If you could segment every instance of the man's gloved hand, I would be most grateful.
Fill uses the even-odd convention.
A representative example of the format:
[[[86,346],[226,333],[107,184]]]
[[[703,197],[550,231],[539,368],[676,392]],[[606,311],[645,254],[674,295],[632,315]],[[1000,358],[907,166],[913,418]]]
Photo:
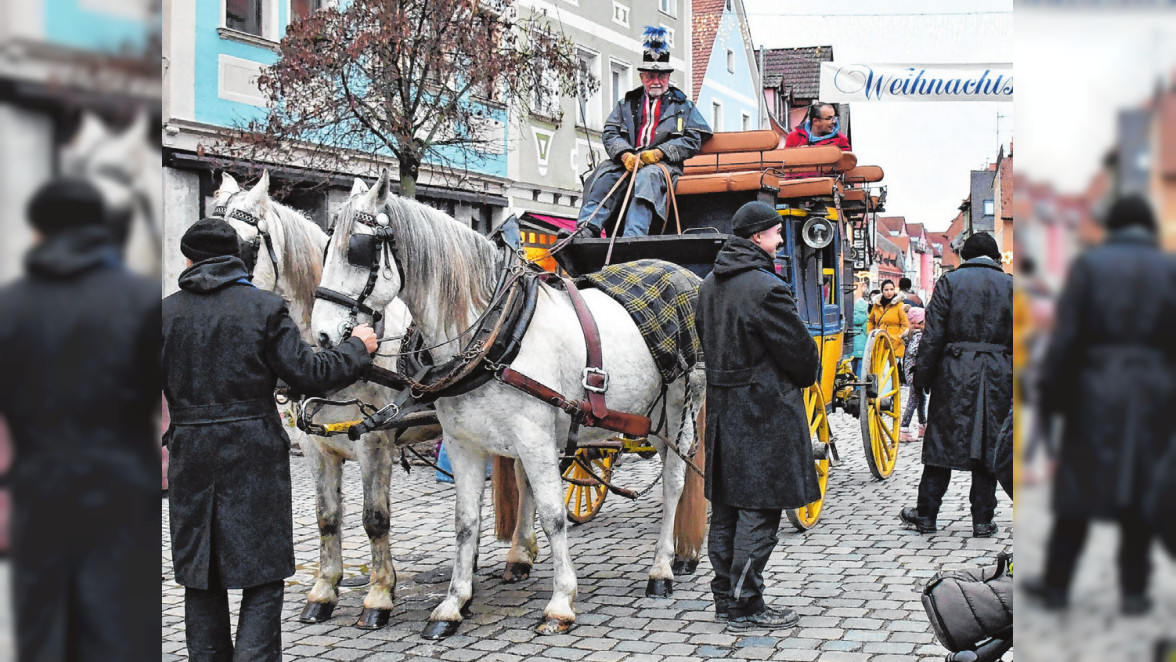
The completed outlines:
[[[656,148],[643,151],[640,155],[641,162],[645,165],[650,165],[661,161],[664,157],[664,153],[659,149]]]
[[[364,344],[369,354],[377,352],[378,346],[378,339],[372,327],[365,324],[363,324],[356,327],[352,332],[352,336],[360,339]]]
[[[626,152],[621,156],[622,162],[626,170],[632,172],[637,168],[640,161],[638,154],[631,152]]]

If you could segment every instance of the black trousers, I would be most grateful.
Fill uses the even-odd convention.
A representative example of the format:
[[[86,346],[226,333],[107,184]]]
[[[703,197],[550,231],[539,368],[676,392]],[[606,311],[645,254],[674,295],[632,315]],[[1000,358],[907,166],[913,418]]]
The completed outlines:
[[[778,540],[778,532],[782,511],[778,509],[755,510],[735,508],[713,501],[708,538],[708,555],[715,572],[711,585],[717,611],[729,613],[729,617],[739,617],[758,613],[765,609],[763,571]]]
[[[940,509],[943,498],[950,484],[952,469],[925,465],[918,491],[917,509],[920,517],[936,518]],[[971,472],[972,478],[970,497],[972,519],[974,524],[991,522],[994,516],[997,501],[996,496],[997,481],[995,475],[984,469],[976,469]]]
[[[210,586],[208,590],[185,588],[185,621],[188,651],[191,662],[278,662],[282,659],[281,646],[281,613],[283,604],[284,582],[276,581],[243,590],[235,648],[230,633],[230,618],[227,588]]]
[[[1119,585],[1122,595],[1140,595],[1145,594],[1151,571],[1151,543],[1153,536],[1152,530],[1138,512],[1123,514],[1118,521],[1120,529],[1120,540],[1117,559]],[[1067,594],[1075,572],[1078,559],[1086,543],[1091,520],[1083,518],[1057,517],[1047,549],[1045,580],[1047,586]]]

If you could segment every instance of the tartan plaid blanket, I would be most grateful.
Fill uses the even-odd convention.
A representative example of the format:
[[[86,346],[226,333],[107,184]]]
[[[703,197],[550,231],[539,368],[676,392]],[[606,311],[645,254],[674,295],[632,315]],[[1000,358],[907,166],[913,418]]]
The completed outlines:
[[[659,260],[645,259],[605,267],[600,271],[582,276],[575,281],[578,287],[594,287],[604,292],[622,304],[637,325],[655,361],[664,383],[672,383],[704,360],[694,321],[700,278],[691,272],[675,264]]]

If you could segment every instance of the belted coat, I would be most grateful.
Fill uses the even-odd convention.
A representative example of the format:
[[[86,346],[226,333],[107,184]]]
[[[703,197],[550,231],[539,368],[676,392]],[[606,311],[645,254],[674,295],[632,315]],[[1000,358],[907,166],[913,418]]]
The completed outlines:
[[[706,448],[705,495],[711,501],[742,509],[797,509],[820,498],[809,425],[802,390],[816,382],[819,360],[817,346],[800,317],[789,285],[775,273],[772,257],[749,240],[731,236],[720,250],[713,271],[702,281],[695,320],[706,358]]]
[[[163,380],[171,421],[166,436],[171,455],[168,475],[173,564],[177,583],[202,590],[218,584],[227,588],[246,588],[282,579],[294,573],[289,442],[272,397],[279,377],[297,391],[313,395],[340,388],[354,381],[371,360],[362,342],[352,337],[334,349],[317,353],[303,341],[282,297],[253,287],[241,259],[226,256],[201,261],[180,274],[180,290],[163,300]]]
[[[992,466],[996,439],[1012,402],[1012,276],[1003,272],[995,261],[974,258],[939,279],[926,311],[925,323],[914,374],[915,388],[930,389],[927,426],[923,442],[922,460],[924,464],[958,470],[970,470]]]
[[[152,614],[158,619],[158,548],[160,443],[154,418],[159,413],[159,326],[161,289],[158,280],[137,276],[122,265],[116,240],[105,227],[93,225],[50,234],[25,256],[27,276],[0,290],[0,408],[9,426],[15,455],[7,477],[13,500],[10,524],[16,659],[42,661],[76,659],[77,651],[85,651],[89,659],[158,660],[159,648],[150,645]]]
[[[1061,516],[1114,519],[1125,509],[1139,509],[1153,491],[1176,480],[1176,448],[1172,441],[1172,407],[1176,386],[1172,371],[1176,354],[1173,260],[1160,250],[1153,235],[1128,230],[1111,234],[1105,244],[1084,253],[1073,262],[1056,310],[1056,325],[1041,373],[1040,396],[1043,416],[1060,415],[1063,425],[1061,450],[1053,485],[1053,510]]]
[[[684,161],[697,154],[702,144],[713,132],[696,107],[682,91],[671,86],[663,95],[659,117],[650,144],[637,148],[644,94],[644,88],[633,89],[617,104],[605,122],[602,132],[602,142],[610,160],[600,164],[592,176],[593,180],[605,175],[619,176],[625,172],[622,154],[656,148],[662,150],[664,157],[661,162],[667,166],[674,183],[682,173]],[[653,206],[659,218],[667,219],[667,190],[664,176],[656,166],[643,166],[638,172],[639,176],[634,184],[633,197],[647,201]],[[619,201],[624,191],[618,191],[612,196]],[[593,188],[590,180],[584,190],[589,191]],[[605,219],[596,219],[596,224],[602,224]],[[620,208],[619,203],[608,208]]]

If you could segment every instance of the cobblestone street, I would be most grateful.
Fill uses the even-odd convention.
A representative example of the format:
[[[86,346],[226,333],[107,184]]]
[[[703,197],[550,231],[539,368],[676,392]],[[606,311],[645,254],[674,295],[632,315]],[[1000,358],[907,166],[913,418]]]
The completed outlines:
[[[419,659],[496,662],[546,659],[603,662],[675,661],[701,658],[893,662],[942,659],[947,652],[936,643],[917,592],[936,569],[989,563],[1011,544],[1011,505],[1002,492],[997,514],[1000,533],[994,539],[973,539],[967,502],[968,478],[961,476],[952,486],[939,519],[940,533],[926,537],[902,528],[896,515],[902,505],[913,505],[919,476],[921,442],[902,444],[898,469],[887,482],[873,481],[864,460],[858,421],[839,412],[830,419],[842,461],[832,472],[822,521],[808,534],[797,533],[784,519],[779,543],[765,574],[769,601],[796,609],[802,616],[798,627],[748,636],[733,635],[714,619],[709,589],[710,567],[705,555],[695,575],[677,578],[673,600],[645,599],[644,590],[660,515],[660,488],[636,503],[611,495],[594,521],[570,528],[571,549],[579,581],[577,626],[568,634],[542,637],[533,632],[551,591],[551,567],[544,537],[540,535],[541,557],[529,580],[509,587],[498,583],[508,546],[493,539],[493,511],[486,506],[472,613],[456,636],[441,642],[427,642],[418,636],[431,610],[442,598],[448,582],[434,583],[437,571],[449,568],[453,544],[452,485],[436,482],[431,469],[415,468],[409,476],[397,469],[393,477],[391,542],[399,576],[392,622],[379,632],[353,628],[366,587],[347,588],[331,622],[309,626],[297,622],[319,558],[312,486],[305,459],[293,458],[297,574],[287,582],[284,634],[285,660],[358,660],[384,662]],[[163,660],[186,659],[183,629],[183,590],[172,578],[166,500],[163,511]],[[358,467],[349,463],[345,470],[345,581],[361,574],[369,552],[361,524]],[[631,457],[618,469],[618,485],[640,490],[660,469],[659,461]]]

